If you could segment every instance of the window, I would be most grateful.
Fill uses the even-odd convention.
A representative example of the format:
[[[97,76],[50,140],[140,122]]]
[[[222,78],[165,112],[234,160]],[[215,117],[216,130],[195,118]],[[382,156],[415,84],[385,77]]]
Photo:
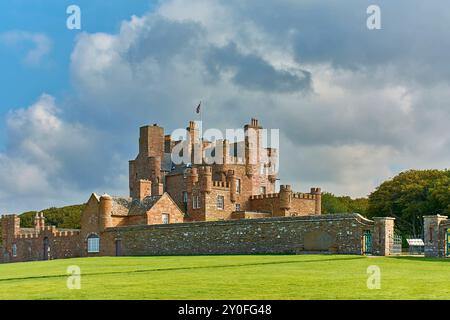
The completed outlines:
[[[261,186],[260,189],[260,194],[266,194],[266,187],[265,186]]]
[[[240,194],[241,190],[241,181],[242,180],[238,179],[236,181],[236,193],[239,194]]]
[[[236,203],[235,206],[235,211],[241,211],[241,207],[239,203]]]
[[[99,246],[100,244],[98,235],[94,234],[90,234],[87,240],[87,249],[88,253],[98,253],[99,251]]]
[[[183,203],[187,203],[188,201],[188,195],[186,191],[185,191],[182,193]]]
[[[222,210],[224,209],[224,196],[219,195],[218,197],[217,195],[217,209]]]
[[[163,213],[162,216],[162,223],[165,224],[169,224],[169,214],[165,213]]]
[[[12,255],[13,257],[17,257],[17,246],[18,245],[14,244],[12,246]]]
[[[192,200],[192,205],[193,209],[199,209],[200,207],[200,196],[198,195],[193,195]]]
[[[260,167],[260,175],[265,175],[265,164],[261,164]]]

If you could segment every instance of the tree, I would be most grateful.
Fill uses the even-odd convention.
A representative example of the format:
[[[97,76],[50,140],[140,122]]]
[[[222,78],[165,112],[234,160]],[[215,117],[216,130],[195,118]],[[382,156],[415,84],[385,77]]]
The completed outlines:
[[[408,236],[421,237],[423,233],[423,216],[439,214],[445,215],[450,213],[450,170],[411,170],[401,173],[392,179],[384,182],[369,196],[368,217],[372,218],[376,216],[388,216],[396,218],[396,226],[403,235]]]
[[[325,214],[348,213],[358,213],[364,215],[366,215],[368,204],[368,198],[361,198],[353,199],[348,196],[336,196],[331,193],[326,192],[322,194],[322,213]]]

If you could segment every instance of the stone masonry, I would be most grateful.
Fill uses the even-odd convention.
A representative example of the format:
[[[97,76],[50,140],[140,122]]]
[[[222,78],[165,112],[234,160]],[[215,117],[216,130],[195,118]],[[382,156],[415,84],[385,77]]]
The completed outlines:
[[[435,215],[430,215],[428,216],[424,216],[424,240],[425,246],[424,251],[426,257],[446,257],[450,256],[450,253],[448,249],[448,244],[450,229],[450,221],[447,216]]]
[[[255,118],[243,127],[245,131],[255,133],[246,135],[244,141],[230,143],[224,139],[213,143],[203,139],[196,124],[191,120],[187,129],[188,136],[186,141],[174,141],[157,125],[140,127],[139,155],[129,163],[129,197],[122,197],[91,194],[82,214],[80,230],[59,229],[45,225],[45,218],[39,213],[35,219],[34,228],[21,228],[18,215],[4,215],[1,220],[2,238],[0,262],[12,262],[109,255],[138,255],[290,253],[322,252],[329,253],[362,254],[365,241],[368,233],[373,235],[373,255],[389,255],[395,220],[388,218],[375,218],[374,222],[356,214],[321,215],[321,189],[314,187],[307,193],[294,192],[289,185],[280,185],[279,193],[275,191],[276,173],[272,156],[278,156],[278,151],[272,148],[262,148],[261,127]],[[190,150],[201,147],[205,151],[215,151],[223,161],[214,164],[192,163],[176,165],[172,162],[171,153],[179,144],[186,144]],[[243,148],[247,151],[244,158],[238,160],[233,150]],[[441,238],[438,220],[430,218],[430,227],[434,227]],[[270,159],[252,163],[253,155],[258,159]],[[443,247],[440,242],[432,250]]]
[[[152,255],[196,255],[219,254],[288,254],[311,253],[362,254],[363,233],[367,230],[374,231],[374,222],[356,214],[336,214],[338,215],[289,217],[208,222],[201,222],[165,225],[128,226],[108,229],[102,236],[101,255],[113,255],[116,251],[115,245],[120,241],[122,254],[127,256]],[[376,252],[383,252],[376,245]],[[384,246],[383,242],[379,245]]]

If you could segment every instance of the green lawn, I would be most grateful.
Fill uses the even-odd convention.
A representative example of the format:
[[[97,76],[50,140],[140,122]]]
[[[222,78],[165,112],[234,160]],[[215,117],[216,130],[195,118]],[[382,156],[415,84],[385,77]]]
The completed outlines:
[[[290,255],[270,256],[256,255],[254,256],[207,256],[185,257],[116,257],[88,258],[9,264],[0,264],[0,299],[450,299],[450,260],[400,257],[372,257],[337,255]],[[66,285],[67,279],[66,268],[72,264],[81,267],[81,290],[69,290]],[[381,289],[369,290],[366,283],[368,277],[367,267],[371,265],[377,265],[381,270]]]

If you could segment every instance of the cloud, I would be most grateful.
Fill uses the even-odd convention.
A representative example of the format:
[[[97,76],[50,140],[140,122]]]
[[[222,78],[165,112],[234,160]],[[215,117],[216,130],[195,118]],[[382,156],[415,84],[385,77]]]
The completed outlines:
[[[114,189],[115,185],[122,177],[119,175],[114,178],[115,170],[110,165],[115,164],[114,151],[105,150],[110,147],[102,143],[102,134],[93,129],[89,129],[78,123],[64,121],[60,116],[61,111],[57,106],[53,97],[44,93],[35,103],[27,108],[19,109],[9,113],[7,119],[8,144],[4,153],[0,155],[0,178],[2,185],[0,192],[0,206],[1,212],[20,209],[42,208],[46,206],[60,204],[67,204],[68,199],[75,199],[81,202],[86,196],[86,190],[91,188],[104,186],[109,189]],[[99,163],[106,161],[104,171]]]
[[[38,33],[22,31],[9,31],[0,33],[0,43],[7,46],[21,49],[25,51],[25,56],[22,61],[27,64],[35,66],[40,64],[45,56],[49,54],[51,50],[53,45],[51,39],[43,33]]]
[[[57,105],[52,97],[43,96],[34,106],[11,113],[8,119],[9,146],[0,159],[0,167],[5,172],[16,172],[17,186],[0,187],[5,207],[8,199],[14,203],[13,189],[25,197],[34,191],[45,193],[40,203],[54,204],[55,199],[72,203],[86,198],[90,192],[108,190],[112,193],[127,194],[127,161],[137,154],[138,126],[156,122],[166,128],[166,132],[185,126],[187,121],[196,117],[194,110],[199,100],[203,101],[204,127],[234,128],[256,116],[265,128],[280,128],[281,182],[294,185],[297,190],[305,191],[314,185],[338,194],[365,196],[381,182],[402,170],[413,168],[446,168],[450,155],[450,105],[450,73],[444,57],[450,46],[448,39],[448,10],[444,10],[445,1],[438,1],[433,6],[416,1],[413,8],[410,1],[391,2],[380,0],[383,30],[369,31],[366,27],[366,3],[354,0],[344,2],[282,0],[272,3],[258,1],[174,0],[162,2],[153,12],[123,21],[118,33],[80,33],[72,50],[70,70],[75,93]],[[18,174],[25,169],[31,170],[22,176],[32,176],[34,182],[25,188]],[[425,12],[419,25],[415,19],[418,12]],[[36,206],[30,199],[28,206]],[[441,46],[430,46],[431,41]]]

